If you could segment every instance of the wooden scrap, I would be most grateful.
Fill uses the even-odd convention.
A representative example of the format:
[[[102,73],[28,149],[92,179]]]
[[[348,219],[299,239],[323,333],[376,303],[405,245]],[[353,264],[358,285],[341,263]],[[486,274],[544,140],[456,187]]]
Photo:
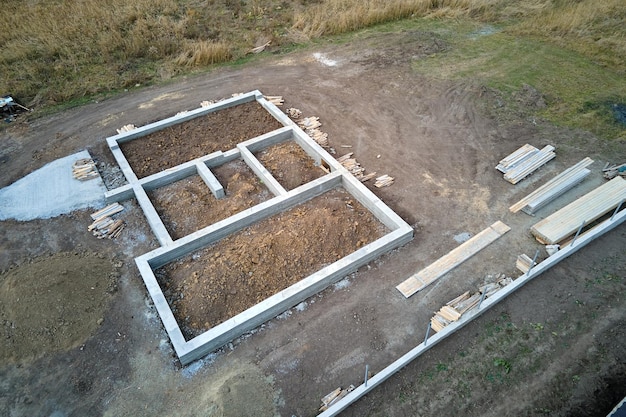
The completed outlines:
[[[264,96],[265,99],[271,103],[277,106],[281,106],[284,104],[284,100],[282,96]]]
[[[268,41],[264,44],[253,48],[248,52],[252,53],[257,54],[261,52],[271,44],[271,40],[269,41]]]
[[[439,332],[448,325],[458,320],[466,313],[477,306],[485,293],[484,298],[489,297],[512,282],[512,279],[502,274],[497,277],[495,282],[481,286],[478,291],[471,294],[469,290],[445,304],[441,309],[434,314],[430,321],[431,327],[435,332]]]
[[[522,255],[519,255],[516,261],[516,268],[522,272],[522,273],[526,273],[530,269],[531,265],[536,265],[529,256],[525,254],[520,254]]]
[[[293,119],[299,119],[302,115],[302,111],[296,108],[295,108],[291,107],[293,108],[288,108],[286,111],[287,115]]]
[[[137,128],[132,124],[127,124],[118,129],[117,128],[117,133],[120,134],[131,131]]]
[[[107,206],[102,209],[95,212],[91,214],[91,218],[95,221],[99,218],[106,216],[110,216],[117,213],[122,211],[124,208],[122,205],[116,202],[117,203],[112,203],[111,205]]]
[[[317,128],[312,128],[314,129],[306,129],[305,133],[310,136],[313,140],[321,146],[325,148],[329,147],[328,134],[321,131]]]
[[[545,164],[554,158],[555,158],[554,147],[549,144],[542,149],[529,157],[507,169],[506,173],[504,175],[504,179],[513,184],[516,184]]]
[[[125,227],[125,223],[120,219],[113,219],[112,216],[122,211],[123,207],[118,203],[114,203],[96,212],[91,214],[93,221],[93,223],[86,228],[93,233],[92,234],[100,239],[105,238],[113,239],[119,236]]]
[[[603,170],[602,169],[604,178],[609,179],[609,180],[614,178],[618,176],[626,177],[626,163],[623,164],[619,165],[606,166]]]
[[[347,395],[347,394],[355,389],[354,385],[350,385],[347,389],[341,389],[341,386],[323,397],[321,401],[322,405],[319,410],[321,412],[327,410],[331,406]]]
[[[394,181],[394,178],[386,174],[384,175],[376,178],[376,181],[374,185],[375,187],[379,188],[392,185]]]
[[[319,122],[319,117],[313,116],[309,117],[306,117],[299,121],[298,122],[298,123],[302,128],[307,129],[313,129],[321,127],[321,122]]]
[[[216,102],[213,100],[205,100],[200,103],[200,105],[203,109],[204,108],[208,107]]]
[[[90,158],[82,158],[76,161],[75,161],[72,167],[72,174],[73,178],[81,181],[85,181],[91,179],[99,177],[95,162]]]

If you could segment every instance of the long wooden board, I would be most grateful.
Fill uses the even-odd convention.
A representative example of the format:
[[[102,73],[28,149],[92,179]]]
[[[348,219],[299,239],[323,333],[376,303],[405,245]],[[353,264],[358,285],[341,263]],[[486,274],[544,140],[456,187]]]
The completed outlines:
[[[587,157],[581,161],[567,169],[543,185],[509,208],[511,212],[516,213],[522,209],[530,215],[536,210],[559,196],[573,187],[584,179],[591,172],[585,168],[594,162],[591,158]]]
[[[541,242],[545,244],[555,244],[560,242],[575,233],[583,222],[587,225],[599,218],[613,209],[622,201],[626,199],[626,181],[620,177],[617,177],[607,182],[537,223],[531,227],[531,233]]]
[[[403,295],[407,298],[421,290],[459,265],[509,231],[511,228],[499,220],[476,235],[436,261],[407,279],[396,287]]]

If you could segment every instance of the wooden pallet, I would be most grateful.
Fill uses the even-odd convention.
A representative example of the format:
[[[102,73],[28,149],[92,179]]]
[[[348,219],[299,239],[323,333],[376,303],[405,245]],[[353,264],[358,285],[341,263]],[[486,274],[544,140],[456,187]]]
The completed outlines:
[[[499,220],[436,261],[407,279],[396,287],[403,295],[407,298],[426,287],[436,280],[444,275],[499,238],[510,230],[510,227]]]

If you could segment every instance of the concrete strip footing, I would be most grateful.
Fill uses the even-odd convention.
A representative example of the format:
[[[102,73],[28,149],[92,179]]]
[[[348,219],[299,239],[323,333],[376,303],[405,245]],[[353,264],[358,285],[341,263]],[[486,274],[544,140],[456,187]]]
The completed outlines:
[[[209,106],[191,111],[106,139],[129,184],[106,193],[107,202],[122,201],[133,197],[137,199],[161,247],[135,259],[146,286],[177,354],[182,363],[186,364],[216,349],[313,295],[384,253],[410,241],[413,236],[413,229],[355,178],[339,163],[273,104],[267,100],[256,90]],[[184,337],[154,274],[155,270],[175,260],[190,254],[248,226],[302,203],[340,186],[353,196],[389,229],[389,233],[221,324],[188,341]],[[236,148],[223,152],[216,152],[141,179],[136,176],[120,149],[119,144],[187,120],[256,99],[284,127],[238,144]],[[264,183],[276,197],[174,241],[170,236],[146,192],[159,188],[195,174],[199,175],[216,198],[224,197],[224,188],[210,170],[236,159],[242,159]],[[286,140],[294,140],[318,165],[324,163],[332,172],[288,192],[253,154],[258,151]]]
[[[471,310],[465,314],[456,322],[452,323],[417,346],[369,379],[367,385],[363,384],[358,387],[325,411],[319,414],[318,417],[330,417],[335,416],[382,383],[411,362],[446,338],[462,328],[531,280],[538,276],[564,259],[578,251],[592,241],[626,221],[626,210],[622,210],[611,219],[605,221],[577,239],[572,245],[568,245],[537,265],[527,274],[522,275],[490,297],[484,300],[480,307]]]

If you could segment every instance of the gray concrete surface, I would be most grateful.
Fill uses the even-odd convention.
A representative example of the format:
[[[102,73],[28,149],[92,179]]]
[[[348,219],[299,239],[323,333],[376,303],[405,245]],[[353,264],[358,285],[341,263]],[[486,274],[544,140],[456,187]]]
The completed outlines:
[[[0,190],[0,220],[12,219],[22,221],[51,218],[77,210],[89,208],[98,209],[104,207],[106,189],[100,177],[85,181],[80,181],[72,177],[72,165],[77,160],[91,157],[87,151],[82,151],[54,161],[33,172],[12,184]]]

